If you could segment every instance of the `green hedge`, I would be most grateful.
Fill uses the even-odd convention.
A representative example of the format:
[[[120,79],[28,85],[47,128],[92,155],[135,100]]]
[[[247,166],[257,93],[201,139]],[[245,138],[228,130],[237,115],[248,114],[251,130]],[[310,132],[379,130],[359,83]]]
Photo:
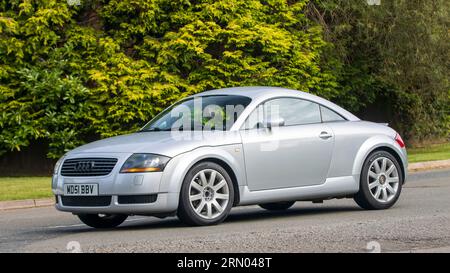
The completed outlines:
[[[31,140],[44,138],[50,141],[49,157],[56,157],[93,136],[107,137],[135,130],[168,105],[181,98],[208,89],[244,85],[262,85],[281,86],[304,90],[331,97],[336,83],[332,75],[321,69],[320,62],[321,50],[324,46],[321,27],[309,20],[304,12],[307,1],[260,1],[246,0],[204,1],[154,0],[81,1],[81,6],[70,6],[64,1],[3,1],[0,10],[0,75],[1,87],[0,148],[2,152],[27,146]]]
[[[439,45],[439,52],[447,53],[445,57],[414,63],[424,71],[432,69],[433,73],[408,85],[408,79],[422,74],[405,74],[409,67],[408,60],[415,60],[414,45],[404,51],[409,54],[394,65],[389,64],[404,53],[401,48],[390,47],[385,55],[379,45],[387,39],[395,39],[395,34],[387,35],[388,24],[378,36],[373,23],[384,16],[385,8],[375,12],[367,9],[367,5],[348,5],[346,1],[268,0],[264,1],[248,0],[145,0],[79,1],[81,5],[71,5],[62,0],[0,1],[0,154],[10,150],[19,150],[34,141],[44,140],[50,144],[48,156],[54,158],[91,139],[107,137],[134,131],[164,108],[180,98],[209,89],[233,86],[256,85],[282,86],[311,92],[336,101],[354,111],[359,111],[379,97],[386,97],[393,101],[393,107],[405,113],[394,117],[401,130],[411,127],[417,136],[442,136],[448,132],[448,114],[439,114],[436,120],[431,118],[448,106],[448,57],[448,46],[438,43],[441,32],[423,32],[424,41],[421,48]],[[412,21],[404,21],[414,26],[405,25],[397,30],[407,29],[411,34],[416,30]],[[434,111],[426,110],[425,103],[433,105]],[[422,22],[434,28],[438,22]],[[411,11],[420,12],[418,3]],[[391,42],[403,43],[406,37]],[[335,19],[344,14],[342,21]]]

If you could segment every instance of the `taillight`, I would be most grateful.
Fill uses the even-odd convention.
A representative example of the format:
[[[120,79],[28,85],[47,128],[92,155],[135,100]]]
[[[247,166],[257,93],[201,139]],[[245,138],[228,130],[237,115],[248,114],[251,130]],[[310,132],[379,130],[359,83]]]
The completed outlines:
[[[395,139],[395,140],[401,148],[404,148],[405,146],[405,144],[403,140],[399,134],[396,134]]]

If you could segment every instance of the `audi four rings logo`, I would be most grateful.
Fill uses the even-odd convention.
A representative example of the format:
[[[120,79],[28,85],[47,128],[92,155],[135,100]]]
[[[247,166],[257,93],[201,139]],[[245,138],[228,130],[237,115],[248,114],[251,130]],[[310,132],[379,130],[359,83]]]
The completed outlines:
[[[94,167],[95,165],[94,161],[80,161],[74,166],[74,170],[75,170],[79,172],[87,172],[91,171]]]

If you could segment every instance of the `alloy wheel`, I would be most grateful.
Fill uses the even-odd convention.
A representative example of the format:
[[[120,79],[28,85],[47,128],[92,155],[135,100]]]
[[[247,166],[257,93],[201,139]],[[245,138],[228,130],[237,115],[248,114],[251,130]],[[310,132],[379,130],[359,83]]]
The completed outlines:
[[[212,169],[205,169],[198,172],[193,178],[190,183],[189,190],[189,198],[190,204],[196,214],[201,217],[207,219],[213,219],[220,216],[226,208],[229,201],[229,189],[228,184],[224,177],[217,171]]]
[[[369,188],[369,190],[372,195],[378,202],[385,203],[391,201],[395,196],[398,190],[399,186],[399,176],[397,168],[393,162],[389,158],[383,157],[378,157],[370,165],[367,177],[367,181]]]

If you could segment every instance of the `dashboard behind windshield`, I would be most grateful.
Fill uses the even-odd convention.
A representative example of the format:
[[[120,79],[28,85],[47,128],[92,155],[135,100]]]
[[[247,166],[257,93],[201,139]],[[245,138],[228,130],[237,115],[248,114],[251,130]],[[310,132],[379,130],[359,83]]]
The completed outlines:
[[[171,131],[176,130],[183,131],[206,130],[221,130],[226,131],[230,129],[242,112],[250,103],[251,99],[245,96],[231,95],[212,95],[208,96],[202,96],[192,97],[179,101],[162,112],[153,119],[140,130],[142,131]]]

